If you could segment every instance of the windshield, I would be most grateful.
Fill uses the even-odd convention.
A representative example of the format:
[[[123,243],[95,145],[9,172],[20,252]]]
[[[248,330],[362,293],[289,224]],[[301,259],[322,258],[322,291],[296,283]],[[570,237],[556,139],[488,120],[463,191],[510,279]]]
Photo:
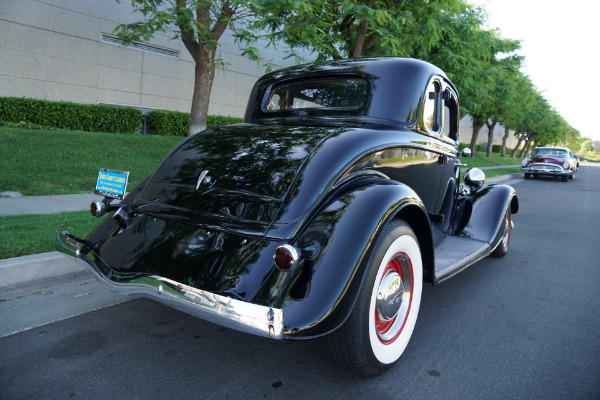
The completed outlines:
[[[532,157],[548,156],[552,156],[567,157],[568,155],[568,151],[564,149],[550,148],[536,148],[538,149],[534,149],[532,153]]]
[[[349,78],[328,78],[308,79],[283,83],[273,87],[262,109],[267,112],[274,112],[286,110],[329,109],[359,109],[365,102],[367,98],[367,83],[364,78],[356,77]]]

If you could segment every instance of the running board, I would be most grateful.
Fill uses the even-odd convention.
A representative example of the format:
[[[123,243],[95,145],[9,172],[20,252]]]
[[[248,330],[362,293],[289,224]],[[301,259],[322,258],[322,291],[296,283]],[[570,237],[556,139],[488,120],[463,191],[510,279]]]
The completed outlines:
[[[435,249],[435,262],[434,283],[438,284],[450,278],[473,264],[489,255],[491,251],[489,245],[489,243],[473,239],[453,236],[446,236]]]

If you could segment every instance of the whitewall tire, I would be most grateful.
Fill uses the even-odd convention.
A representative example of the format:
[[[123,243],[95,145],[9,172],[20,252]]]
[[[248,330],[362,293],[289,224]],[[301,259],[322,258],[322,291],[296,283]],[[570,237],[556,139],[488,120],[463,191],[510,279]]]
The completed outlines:
[[[397,220],[390,223],[384,232],[374,252],[360,292],[354,307],[347,322],[329,337],[330,346],[337,362],[361,375],[370,376],[376,375],[386,370],[396,363],[406,348],[414,330],[420,305],[423,283],[423,269],[420,248],[414,232],[404,221]]]

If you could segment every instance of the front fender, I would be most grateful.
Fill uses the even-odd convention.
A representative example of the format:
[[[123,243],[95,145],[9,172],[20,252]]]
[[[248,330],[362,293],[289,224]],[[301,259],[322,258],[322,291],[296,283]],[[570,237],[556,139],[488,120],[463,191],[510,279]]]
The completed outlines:
[[[281,272],[272,274],[255,301],[261,304],[278,304],[276,297],[282,295],[272,288],[291,287],[296,299],[289,296],[281,300],[285,324],[285,336],[289,338],[309,338],[323,335],[341,326],[350,313],[362,284],[365,273],[369,264],[369,259],[379,234],[390,220],[402,213],[402,218],[410,220],[414,223],[426,228],[425,240],[431,245],[431,233],[427,214],[421,201],[415,192],[405,185],[387,181],[387,183],[370,184],[342,195],[334,201],[330,202],[302,231],[292,244],[300,248],[312,247],[317,249],[315,257],[311,260],[306,260],[297,267],[305,270],[292,274]]]
[[[504,234],[502,221],[509,207],[512,214],[516,214],[519,208],[518,199],[515,191],[511,186],[505,185],[491,185],[467,197],[467,200],[472,208],[470,217],[465,227],[458,232],[458,236],[468,237],[489,243],[492,250],[496,246]]]

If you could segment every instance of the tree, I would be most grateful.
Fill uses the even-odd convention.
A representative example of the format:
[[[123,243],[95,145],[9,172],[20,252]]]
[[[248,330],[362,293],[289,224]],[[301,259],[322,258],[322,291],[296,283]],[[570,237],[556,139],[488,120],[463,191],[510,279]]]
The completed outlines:
[[[533,93],[533,85],[529,78],[517,70],[512,69],[508,71],[508,76],[505,82],[506,88],[506,96],[503,101],[503,105],[500,111],[500,121],[504,127],[505,131],[502,140],[501,157],[505,159],[506,153],[506,142],[509,137],[510,130],[514,130],[517,137],[518,135],[518,142],[514,149],[517,149],[525,136],[521,128],[523,124],[522,117],[526,111],[529,99],[528,94]],[[514,159],[515,150],[512,156]]]
[[[206,120],[210,96],[215,70],[215,57],[218,42],[225,30],[235,19],[246,18],[249,14],[244,1],[234,0],[131,0],[132,7],[145,18],[133,23],[118,25],[115,31],[124,44],[130,44],[137,41],[148,41],[158,32],[166,33],[173,39],[181,39],[194,60],[195,64],[195,77],[189,128],[189,136],[206,128]]]
[[[471,146],[474,151],[479,131],[486,124],[488,128],[488,147],[487,156],[491,157],[494,127],[503,116],[505,109],[509,107],[506,102],[510,86],[506,83],[511,77],[511,71],[518,70],[521,61],[520,57],[510,55],[504,58],[499,58],[504,54],[510,54],[517,50],[520,46],[519,42],[508,39],[501,38],[497,31],[486,31],[481,40],[483,51],[480,64],[481,70],[477,72],[481,79],[481,85],[486,85],[485,95],[478,94],[470,99],[470,108],[469,113],[473,120],[473,132],[471,140]],[[473,151],[473,158],[476,152]]]
[[[369,55],[384,55],[414,56],[410,53],[421,40],[428,45],[438,42],[443,27],[435,21],[436,14],[442,10],[450,12],[463,3],[463,0],[438,0],[434,2],[426,0],[415,0],[404,2],[389,0],[351,0],[342,2],[331,0],[264,0],[260,2],[253,2],[253,10],[259,15],[238,38],[244,41],[251,42],[261,38],[271,43],[283,43],[289,47],[293,56],[298,49],[307,50],[315,55],[316,61],[351,58]],[[422,31],[423,29],[431,29],[426,36]],[[264,32],[260,35],[254,35],[253,32]]]
[[[429,61],[443,69],[459,89],[461,98],[461,115],[469,114],[474,122],[470,146],[475,157],[475,148],[479,132],[484,125],[488,125],[488,135],[490,144],[487,150],[491,153],[491,143],[495,126],[501,118],[502,107],[508,108],[506,96],[510,88],[508,70],[513,71],[519,69],[522,58],[513,54],[520,46],[518,41],[502,38],[497,30],[485,30],[483,26],[486,17],[483,9],[460,2],[450,12],[444,9],[438,10],[430,20],[436,22],[427,24],[441,27],[438,40],[432,45],[423,45],[432,41],[417,41],[421,44],[411,56]],[[428,36],[432,36],[438,31],[434,29]]]

